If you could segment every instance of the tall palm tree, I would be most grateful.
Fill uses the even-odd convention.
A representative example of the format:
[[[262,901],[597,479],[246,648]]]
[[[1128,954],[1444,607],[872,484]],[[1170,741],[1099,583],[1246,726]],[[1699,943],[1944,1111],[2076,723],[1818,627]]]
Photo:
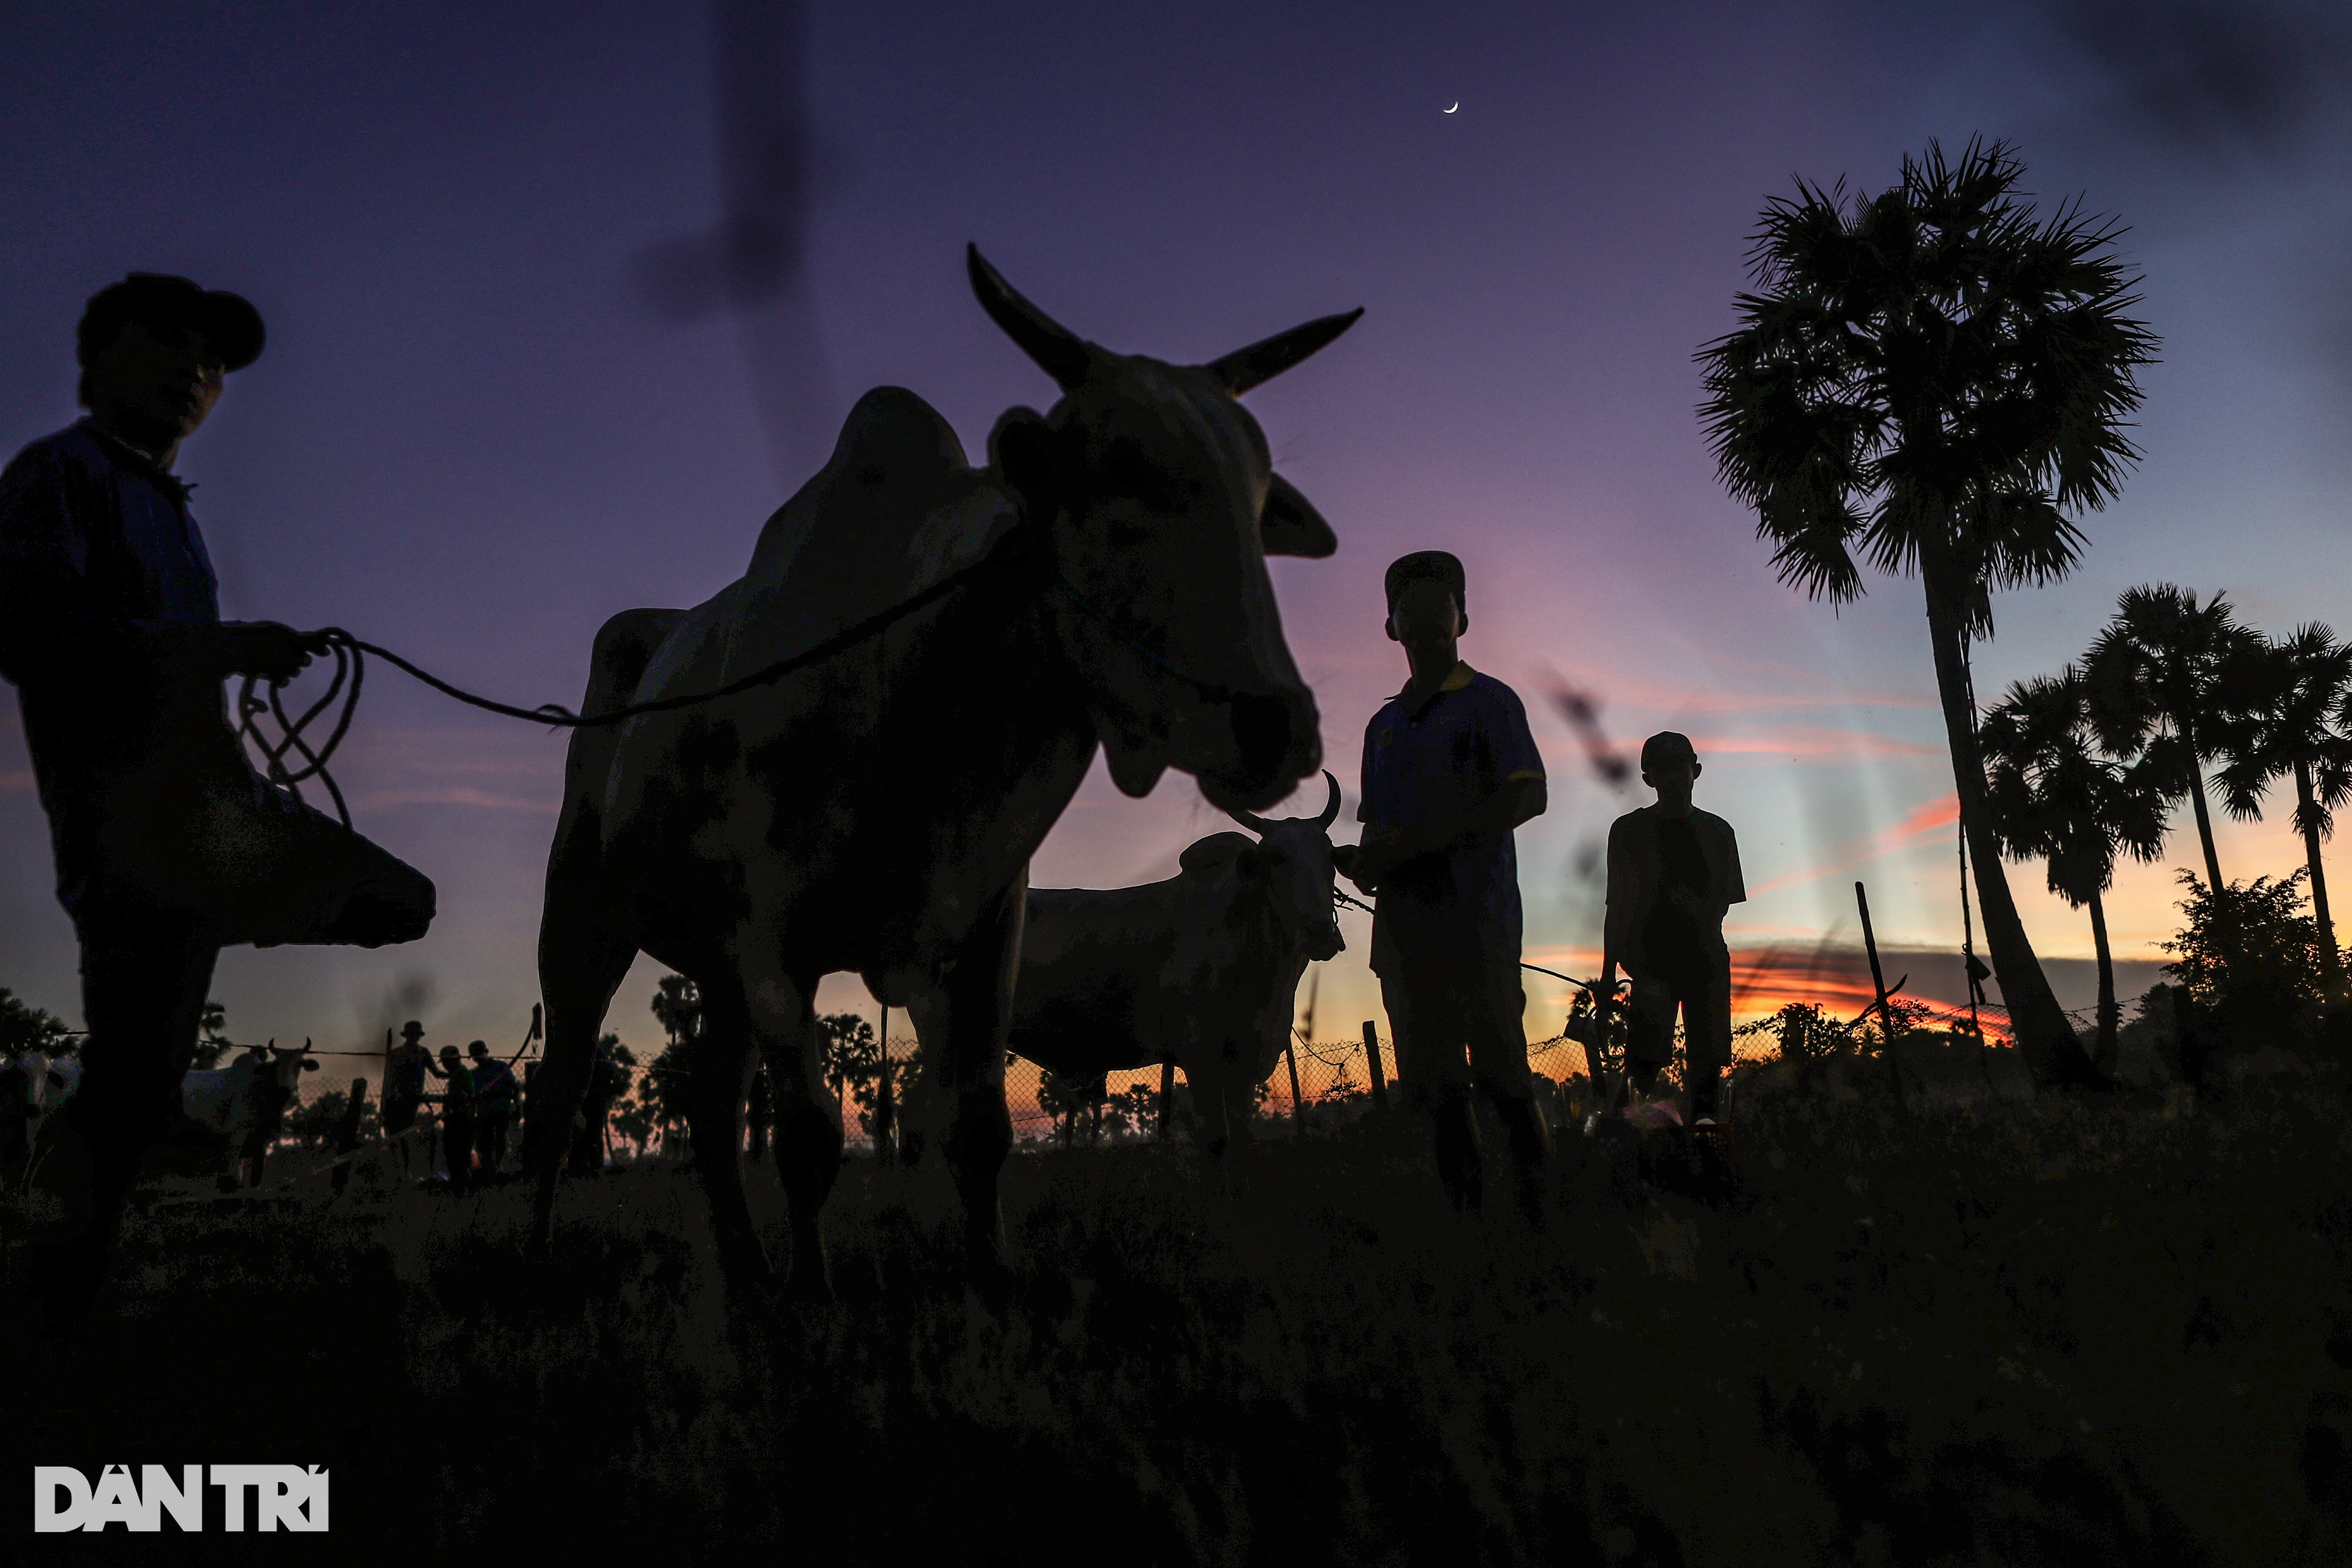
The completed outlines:
[[[2200,606],[2194,592],[2166,583],[2130,589],[2120,597],[2116,616],[2095,639],[2084,664],[2101,742],[2116,755],[2140,755],[2166,779],[2173,797],[2186,796],[2191,804],[2210,889],[2223,887],[2201,768],[2204,762],[2221,754],[2227,727],[2221,674],[2226,664],[2249,651],[2252,634],[2235,621],[2231,607],[2218,591]]]
[[[2227,809],[2241,820],[2259,819],[2261,795],[2273,781],[2291,775],[2297,793],[2293,826],[2304,838],[2315,915],[2329,979],[2340,980],[2343,964],[2328,909],[2321,845],[2332,833],[2334,810],[2352,796],[2352,647],[2337,642],[2327,625],[2310,622],[2278,643],[2252,633],[2236,658],[2224,664],[2220,682],[2230,716],[2226,746],[2230,760],[2217,776]]]
[[[2002,701],[1986,714],[1979,728],[1988,774],[1988,800],[1995,833],[2011,858],[2045,860],[2049,889],[2075,907],[2089,910],[2097,960],[2098,991],[2095,1065],[2111,1073],[2116,1055],[2119,1019],[2112,954],[2101,895],[2111,887],[2119,852],[2147,862],[2161,856],[2167,816],[2167,791],[2146,766],[2129,767],[2099,754],[2085,683],[2071,664],[2060,674],[2012,685]]]
[[[2070,517],[2112,500],[2136,452],[2123,432],[2141,396],[2135,372],[2152,359],[2156,340],[2129,312],[2137,281],[2112,252],[2118,228],[2070,204],[2040,224],[2017,192],[2023,167],[2006,143],[1972,141],[1956,162],[1932,142],[1921,159],[1906,158],[1899,184],[1873,198],[1809,184],[1767,206],[1750,257],[1759,291],[1738,297],[1740,328],[1700,350],[1707,398],[1700,408],[1724,484],[1754,507],[1782,580],[1838,604],[1864,592],[1857,554],[1885,571],[1919,574],[1964,831],[1971,849],[1988,943],[2021,1050],[2042,1082],[2094,1081],[2096,1076],[2042,973],[2010,894],[1987,809],[1966,643],[1991,635],[1989,589],[2050,582],[2071,570],[2085,540]]]

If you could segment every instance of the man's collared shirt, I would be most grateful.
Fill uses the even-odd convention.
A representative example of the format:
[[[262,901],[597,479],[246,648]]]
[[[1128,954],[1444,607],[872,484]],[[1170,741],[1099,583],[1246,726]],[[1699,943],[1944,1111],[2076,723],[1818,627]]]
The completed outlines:
[[[1359,819],[1371,830],[1406,830],[1433,815],[1474,811],[1509,781],[1546,777],[1518,696],[1506,685],[1459,662],[1433,695],[1414,708],[1401,691],[1374,716],[1366,730]],[[1375,969],[1380,969],[1395,939],[1395,917],[1439,916],[1486,947],[1507,948],[1515,962],[1523,924],[1513,833],[1424,853],[1396,865],[1380,883],[1374,938]]]
[[[61,902],[75,913],[89,890],[106,781],[180,742],[190,716],[160,683],[155,644],[168,627],[219,623],[216,578],[180,482],[86,420],[24,448],[0,475],[0,675],[16,685],[39,794],[50,819]],[[224,707],[215,706],[208,720],[206,752],[234,752]],[[216,682],[205,695],[213,706],[222,703]]]

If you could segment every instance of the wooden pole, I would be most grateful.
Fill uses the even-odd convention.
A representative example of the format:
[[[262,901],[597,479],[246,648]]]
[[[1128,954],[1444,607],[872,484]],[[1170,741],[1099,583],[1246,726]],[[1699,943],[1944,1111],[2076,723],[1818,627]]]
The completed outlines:
[[[1293,1099],[1295,1128],[1298,1136],[1305,1137],[1307,1131],[1307,1117],[1295,1056],[1295,1040],[1286,1040],[1286,1061],[1287,1064],[1290,1088]]]
[[[1858,881],[1854,884],[1862,925],[1880,1015],[1890,1080],[1898,1113],[1907,1115],[1907,1104],[1897,1060],[1887,991],[1876,946],[1864,883]]]
[[[1158,1137],[1164,1142],[1171,1137],[1172,1122],[1172,1103],[1175,1070],[1175,1061],[1171,1058],[1162,1062],[1160,1095]]]
[[[895,1124],[889,1048],[887,1031],[888,1006],[882,1004],[879,1040],[880,1082],[877,1091],[877,1106],[875,1134],[876,1153],[884,1164],[893,1163],[894,1155]]]
[[[1375,1020],[1365,1020],[1362,1025],[1363,1040],[1369,1064],[1371,1094],[1375,1108],[1385,1114],[1389,1108],[1389,1099],[1381,1060],[1379,1030]]]

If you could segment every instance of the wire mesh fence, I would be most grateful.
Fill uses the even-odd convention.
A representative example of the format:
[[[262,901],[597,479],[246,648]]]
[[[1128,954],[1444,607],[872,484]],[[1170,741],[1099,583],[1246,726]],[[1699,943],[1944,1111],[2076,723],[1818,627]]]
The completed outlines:
[[[1155,1065],[1108,1074],[1096,1082],[1065,1082],[1034,1061],[1008,1052],[1004,1092],[1017,1143],[1033,1145],[1157,1137],[1165,1116],[1171,1134],[1189,1134],[1193,1116],[1184,1073]],[[1734,1029],[1734,1065],[1848,1053],[1875,1055],[1890,1025],[1897,1037],[1927,1036],[2007,1047],[2007,1017],[1997,1004],[1986,1004],[1975,1019],[1964,1011],[1897,998],[1883,1021],[1875,1007],[1853,1019],[1831,1016],[1818,1006],[1791,1005]],[[1257,1117],[1276,1124],[1335,1125],[1359,1114],[1398,1078],[1393,1042],[1382,1035],[1375,1055],[1363,1040],[1293,1042],[1255,1096]],[[304,1073],[286,1116],[280,1153],[311,1150],[330,1158],[356,1077],[369,1082],[358,1134],[365,1143],[379,1139],[380,1053],[320,1051],[320,1071]],[[634,1116],[625,1113],[657,1063],[636,1067],[608,1129],[608,1147],[619,1158],[683,1151],[683,1126],[647,1096]],[[1551,1086],[1592,1078],[1595,1051],[1565,1032],[1528,1046],[1530,1071]],[[870,1068],[837,1081],[845,1141],[854,1150],[871,1150],[877,1074]],[[919,1046],[910,1036],[895,1036],[887,1047],[896,1085],[911,1077]],[[429,1094],[420,1117],[423,1137],[430,1141],[441,1101]],[[1664,1075],[1669,1088],[1682,1083],[1680,1034],[1674,1063]],[[1601,1066],[1614,1071],[1622,1045],[1601,1049]],[[535,1063],[535,1050],[515,1062],[525,1076]],[[509,1160],[519,1152],[519,1133],[509,1137]]]

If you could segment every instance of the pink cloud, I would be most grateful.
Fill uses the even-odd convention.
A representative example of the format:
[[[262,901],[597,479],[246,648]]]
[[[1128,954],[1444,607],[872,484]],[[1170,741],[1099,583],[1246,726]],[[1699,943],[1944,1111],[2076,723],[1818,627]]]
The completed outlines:
[[[1893,826],[1846,841],[1828,852],[1829,863],[1791,872],[1748,889],[1751,899],[1785,887],[1801,885],[1821,878],[1856,871],[1887,855],[1904,851],[1940,835],[1948,836],[1958,821],[1957,794],[1923,803]]]

